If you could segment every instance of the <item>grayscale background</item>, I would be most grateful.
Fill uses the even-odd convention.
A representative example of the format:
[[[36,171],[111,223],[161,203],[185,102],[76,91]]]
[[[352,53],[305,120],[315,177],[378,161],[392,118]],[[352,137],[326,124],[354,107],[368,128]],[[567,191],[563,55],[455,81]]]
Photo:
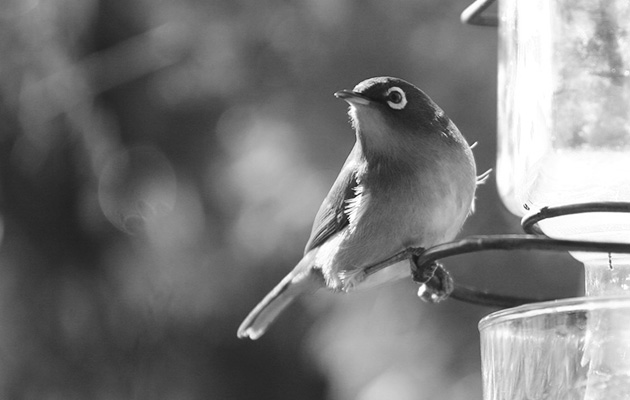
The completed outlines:
[[[496,29],[463,26],[458,18],[468,1],[422,0],[369,1],[347,0],[2,0],[0,6],[0,397],[6,399],[329,399],[460,400],[481,399],[478,321],[493,309],[451,301],[432,306],[421,302],[411,279],[362,293],[343,295],[322,292],[296,304],[257,343],[236,339],[236,328],[251,308],[300,259],[315,214],[354,142],[345,104],[332,95],[372,76],[389,75],[403,78],[421,87],[444,109],[475,148],[479,172],[494,167],[496,147]],[[444,260],[457,281],[506,293],[534,296],[567,296],[581,293],[579,267],[567,254],[523,253],[485,253]],[[492,177],[478,192],[477,210],[460,235],[521,232],[518,219],[503,209]]]

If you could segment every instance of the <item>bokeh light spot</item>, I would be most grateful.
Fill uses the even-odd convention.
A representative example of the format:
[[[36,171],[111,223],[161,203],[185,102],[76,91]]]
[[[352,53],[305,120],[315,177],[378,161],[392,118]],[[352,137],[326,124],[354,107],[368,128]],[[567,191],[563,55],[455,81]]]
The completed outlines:
[[[171,212],[175,204],[177,184],[174,170],[168,159],[158,149],[147,146],[139,146],[122,151],[112,155],[106,163],[99,177],[98,197],[101,209],[108,220],[119,229],[130,234],[137,233],[145,229],[147,222]]]

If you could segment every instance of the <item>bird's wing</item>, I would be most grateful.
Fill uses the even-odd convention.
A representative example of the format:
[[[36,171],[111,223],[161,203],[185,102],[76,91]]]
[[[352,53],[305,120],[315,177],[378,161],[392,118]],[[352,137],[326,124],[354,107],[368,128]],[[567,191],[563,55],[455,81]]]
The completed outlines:
[[[336,233],[340,231],[349,224],[348,211],[349,200],[354,199],[360,191],[356,189],[359,185],[357,174],[358,169],[360,165],[360,149],[356,144],[343,166],[337,178],[327,196],[320,207],[315,219],[310,237],[305,249],[305,253],[319,246]]]

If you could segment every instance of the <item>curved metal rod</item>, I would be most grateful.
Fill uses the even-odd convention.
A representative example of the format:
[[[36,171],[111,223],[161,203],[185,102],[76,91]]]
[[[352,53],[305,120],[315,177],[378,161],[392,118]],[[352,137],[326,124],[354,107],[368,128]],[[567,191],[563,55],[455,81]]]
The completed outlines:
[[[472,304],[503,309],[515,307],[522,305],[545,301],[556,300],[556,298],[532,298],[507,295],[502,295],[485,291],[480,291],[477,289],[466,286],[455,284],[454,291],[450,294],[450,298]]]
[[[446,257],[480,251],[491,250],[534,250],[557,251],[571,251],[621,253],[630,254],[630,244],[610,242],[596,242],[572,240],[559,240],[533,235],[507,234],[509,235],[474,236],[430,248],[421,254],[412,256],[412,276],[422,276],[423,271],[434,269],[438,260]],[[472,303],[504,308],[534,302],[544,301],[548,299],[525,298],[513,296],[494,294],[455,284],[450,297]],[[420,282],[429,285],[438,283],[431,280],[427,282]]]
[[[551,218],[582,213],[595,212],[621,212],[630,213],[630,203],[626,202],[588,202],[590,203],[572,204],[549,207],[544,207],[538,211],[525,216],[521,222],[522,227],[525,232],[530,234],[545,235],[538,225],[541,220]]]
[[[460,19],[462,23],[472,25],[481,26],[498,27],[498,15],[483,15],[483,12],[493,4],[496,0],[477,0],[465,9],[461,14]]]

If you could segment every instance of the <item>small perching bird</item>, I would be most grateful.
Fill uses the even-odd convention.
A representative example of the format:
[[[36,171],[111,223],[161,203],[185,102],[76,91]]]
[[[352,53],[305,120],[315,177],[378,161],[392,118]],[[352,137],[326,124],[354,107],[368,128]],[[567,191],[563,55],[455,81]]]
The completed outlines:
[[[377,77],[360,82],[352,91],[343,90],[334,94],[350,104],[349,115],[356,134],[356,142],[331,189],[317,213],[303,257],[297,265],[249,314],[238,329],[238,337],[258,339],[283,310],[297,297],[325,287],[337,291],[348,291],[358,287],[371,286],[410,275],[410,259],[399,261],[373,274],[367,274],[366,269],[411,248],[426,248],[452,240],[460,230],[466,218],[472,211],[477,181],[475,164],[471,148],[456,127],[440,108],[420,89],[401,79],[389,77]]]

